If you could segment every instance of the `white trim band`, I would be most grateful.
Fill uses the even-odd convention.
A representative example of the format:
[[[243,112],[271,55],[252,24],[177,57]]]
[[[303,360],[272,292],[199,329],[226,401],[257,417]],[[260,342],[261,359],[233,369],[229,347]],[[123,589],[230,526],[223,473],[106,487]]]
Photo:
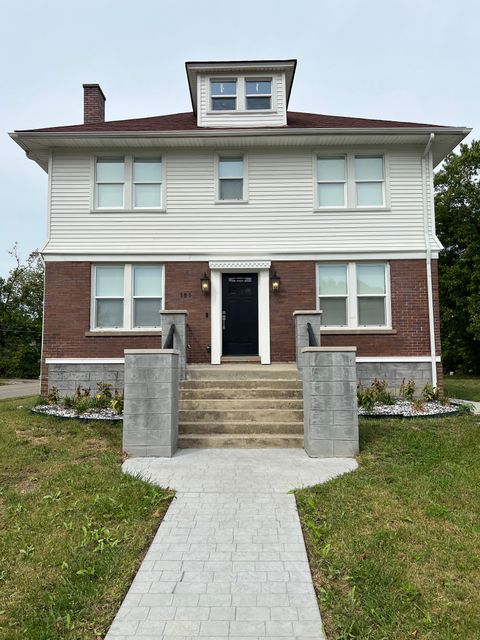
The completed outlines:
[[[398,362],[420,362],[431,363],[431,356],[386,356],[384,357],[380,356],[370,357],[356,357],[357,362],[389,362],[393,363]],[[436,362],[441,362],[440,356],[436,356]]]

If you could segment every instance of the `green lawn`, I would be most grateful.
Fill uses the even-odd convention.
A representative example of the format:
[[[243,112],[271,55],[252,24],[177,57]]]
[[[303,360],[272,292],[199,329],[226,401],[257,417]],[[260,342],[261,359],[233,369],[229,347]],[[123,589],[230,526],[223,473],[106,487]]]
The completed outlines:
[[[456,375],[450,376],[445,374],[444,381],[445,395],[450,398],[455,398],[473,401],[480,401],[480,377]]]
[[[0,638],[7,640],[55,640],[59,639],[92,640],[102,637],[112,620],[147,547],[169,504],[172,494],[121,474],[121,428],[118,424],[71,421],[32,415],[29,411],[33,398],[0,401]]]
[[[411,638],[434,640],[474,640],[480,638],[480,417],[462,416],[455,418],[419,420],[362,420],[360,467],[358,471],[296,494],[321,610],[329,640],[407,640]]]

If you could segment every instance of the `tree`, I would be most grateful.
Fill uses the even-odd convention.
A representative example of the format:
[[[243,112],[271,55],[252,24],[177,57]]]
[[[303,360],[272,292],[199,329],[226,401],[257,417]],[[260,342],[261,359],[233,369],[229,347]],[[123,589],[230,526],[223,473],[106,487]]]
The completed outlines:
[[[17,243],[10,253],[14,257],[16,264],[5,279],[0,276],[0,377],[13,377],[32,378],[39,375],[41,348],[41,339],[43,304],[43,287],[44,273],[43,264],[37,251],[32,253],[23,264],[18,254]]]
[[[447,369],[463,372],[480,373],[480,139],[468,145],[462,143],[459,154],[449,154],[442,169],[435,176],[435,199],[437,230],[438,236],[445,248],[439,255],[439,277],[441,324],[444,363]]]

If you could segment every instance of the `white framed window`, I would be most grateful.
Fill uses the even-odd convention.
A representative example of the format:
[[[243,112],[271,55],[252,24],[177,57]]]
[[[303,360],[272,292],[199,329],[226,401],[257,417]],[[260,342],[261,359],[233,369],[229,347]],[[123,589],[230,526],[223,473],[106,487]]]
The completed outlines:
[[[355,156],[354,162],[355,180],[355,195],[357,207],[380,207],[384,206],[385,200],[384,177],[384,160],[383,156]]]
[[[92,330],[104,331],[121,330],[151,330],[160,328],[160,317],[159,312],[163,307],[164,273],[162,264],[145,264],[98,264],[92,266],[92,297],[91,324]]]
[[[390,328],[391,323],[390,300],[389,269],[388,263],[378,262],[317,263],[317,282],[318,308],[323,311],[322,316],[322,326],[329,328],[351,328],[355,329],[382,328]]]
[[[253,79],[245,78],[245,108],[248,110],[270,110],[272,106],[272,79]]]
[[[243,156],[218,156],[217,163],[218,182],[217,193],[217,200],[221,202],[245,201],[245,160]]]
[[[212,111],[229,111],[237,109],[237,79],[210,79],[210,87],[211,107]]]
[[[93,169],[95,186],[92,206],[94,211],[115,210],[140,210],[165,211],[165,183],[163,178],[164,168],[164,160],[161,155],[148,155],[128,155],[120,157],[108,157],[98,156],[93,159]]]
[[[345,156],[330,156],[326,157],[317,157],[317,183],[318,207],[344,207],[346,202],[346,160]]]
[[[367,155],[337,154],[315,154],[315,169],[316,209],[339,209],[386,208],[387,202],[386,159],[384,155]]]
[[[95,181],[96,179],[96,208],[123,208],[125,201],[125,161],[124,157],[97,157],[96,162]]]

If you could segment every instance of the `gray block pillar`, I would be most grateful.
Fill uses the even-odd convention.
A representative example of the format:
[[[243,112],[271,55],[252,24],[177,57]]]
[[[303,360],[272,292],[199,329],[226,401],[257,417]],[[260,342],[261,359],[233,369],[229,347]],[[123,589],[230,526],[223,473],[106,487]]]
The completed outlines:
[[[179,387],[179,352],[175,350],[163,350],[136,349],[138,350],[125,350],[125,368],[123,438],[123,449],[130,457],[157,456],[171,457],[177,449],[178,437]]]
[[[175,331],[173,348],[179,352],[179,360],[180,380],[186,379],[187,345],[188,347],[187,324],[186,324],[188,313],[186,310],[160,310],[162,337],[162,346],[163,346],[168,334],[171,325],[175,323]]]
[[[358,416],[356,390],[356,347],[308,347],[303,349],[304,427],[304,444],[307,454],[312,457],[353,457],[359,452],[358,427]]]
[[[319,347],[321,343],[320,336],[321,321],[322,311],[310,310],[298,310],[293,313],[295,325],[296,361],[300,380],[302,377],[302,370],[303,366],[302,349],[309,346],[309,340],[308,336],[307,323],[310,323],[318,342]]]

